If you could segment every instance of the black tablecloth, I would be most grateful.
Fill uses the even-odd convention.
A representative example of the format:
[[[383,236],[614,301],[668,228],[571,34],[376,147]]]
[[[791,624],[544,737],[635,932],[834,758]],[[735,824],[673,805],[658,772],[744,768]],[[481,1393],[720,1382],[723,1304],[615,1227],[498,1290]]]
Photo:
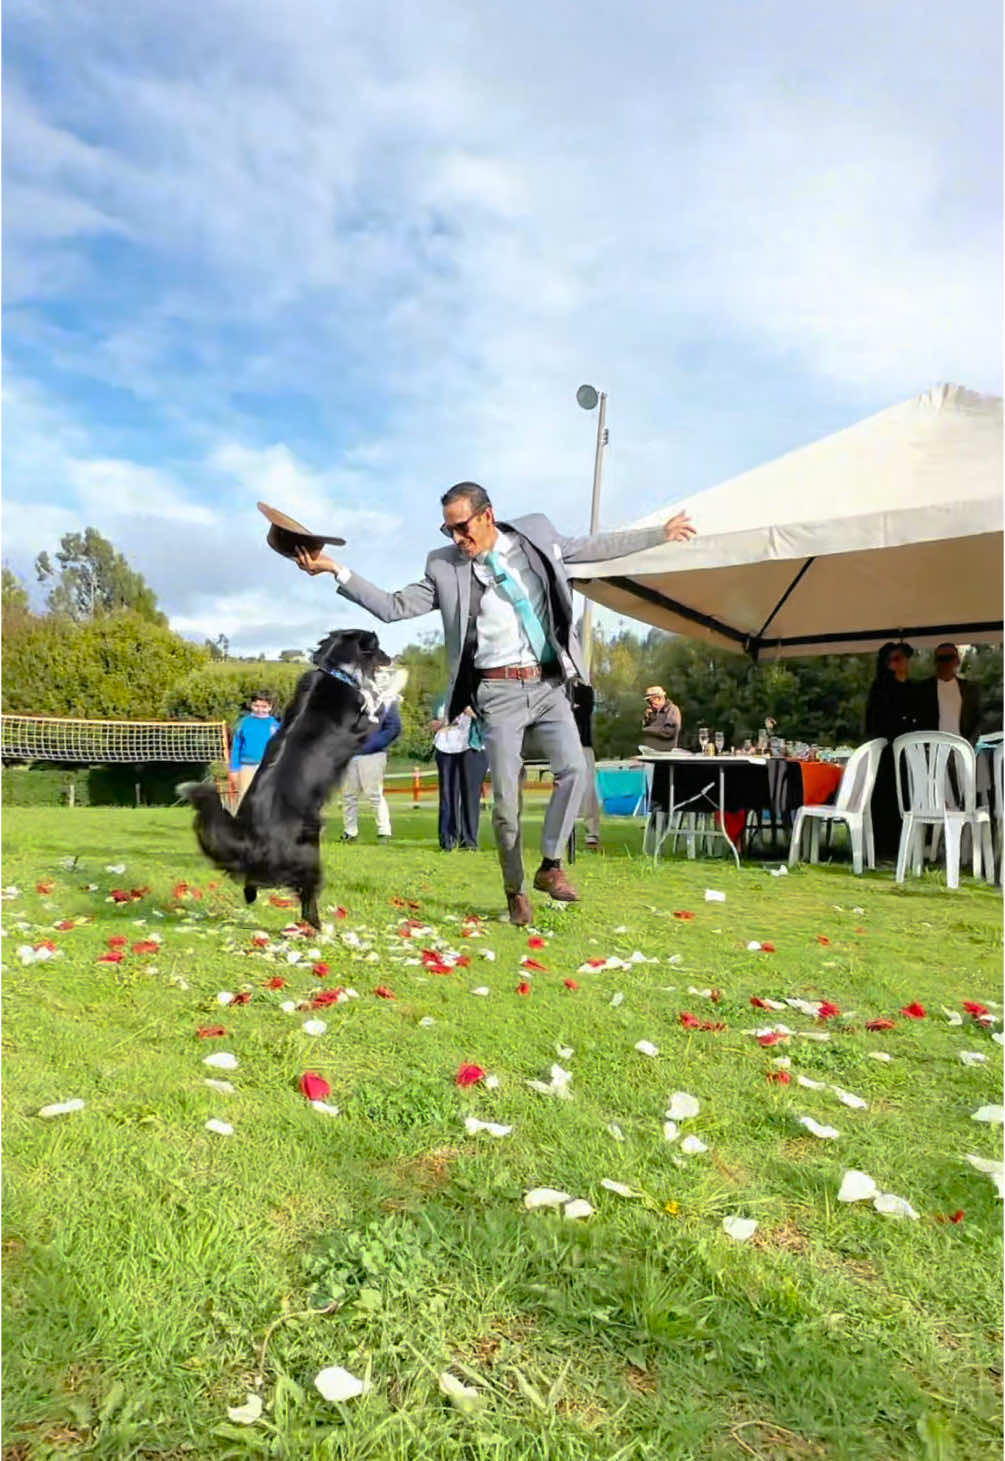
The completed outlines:
[[[656,809],[668,814],[670,805],[670,778],[673,774],[675,808],[711,785],[707,798],[695,803],[687,810],[708,811],[711,805],[718,809],[720,772],[724,772],[724,805],[727,812],[770,810],[778,818],[793,814],[803,803],[803,782],[799,763],[772,757],[763,764],[708,757],[689,760],[654,760],[651,804]]]

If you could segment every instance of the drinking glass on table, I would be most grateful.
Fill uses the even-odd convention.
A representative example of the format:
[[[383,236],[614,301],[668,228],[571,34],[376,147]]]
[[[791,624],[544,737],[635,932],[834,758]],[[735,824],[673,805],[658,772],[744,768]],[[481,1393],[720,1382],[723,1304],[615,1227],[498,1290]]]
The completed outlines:
[[[714,742],[717,755],[723,753],[725,740],[723,732],[717,730],[714,734]]]
[[[758,732],[757,739],[757,748],[759,753],[763,755],[767,751],[768,745],[768,732],[766,727],[762,727]]]
[[[751,739],[749,736],[744,739],[743,746],[743,753],[746,755],[751,755],[753,748],[753,744]]]
[[[705,754],[706,749],[709,739],[709,729],[705,726],[699,726],[697,733],[698,741],[701,753]]]

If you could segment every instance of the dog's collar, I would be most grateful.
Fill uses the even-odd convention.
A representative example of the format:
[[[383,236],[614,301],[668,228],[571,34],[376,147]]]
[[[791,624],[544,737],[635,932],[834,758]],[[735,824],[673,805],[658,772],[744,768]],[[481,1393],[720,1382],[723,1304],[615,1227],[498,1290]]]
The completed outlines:
[[[361,680],[359,675],[344,667],[330,667],[323,664],[316,664],[317,668],[327,675],[350,685],[358,690],[361,689]]]

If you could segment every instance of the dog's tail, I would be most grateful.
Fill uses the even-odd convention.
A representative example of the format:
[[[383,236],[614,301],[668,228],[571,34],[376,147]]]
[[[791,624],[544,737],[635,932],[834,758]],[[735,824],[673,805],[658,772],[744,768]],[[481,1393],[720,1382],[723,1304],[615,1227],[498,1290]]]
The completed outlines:
[[[215,786],[209,782],[186,782],[175,787],[178,795],[192,803],[196,809],[195,829],[197,838],[205,855],[220,868],[236,876],[243,874],[247,853],[246,844],[242,829],[222,803]]]

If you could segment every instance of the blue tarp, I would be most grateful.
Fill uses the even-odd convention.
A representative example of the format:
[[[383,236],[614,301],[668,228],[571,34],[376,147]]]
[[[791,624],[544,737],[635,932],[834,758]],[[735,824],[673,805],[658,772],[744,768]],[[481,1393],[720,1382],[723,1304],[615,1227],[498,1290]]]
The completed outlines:
[[[615,815],[633,815],[646,793],[647,786],[644,768],[600,768],[597,772],[597,792],[605,813]]]

